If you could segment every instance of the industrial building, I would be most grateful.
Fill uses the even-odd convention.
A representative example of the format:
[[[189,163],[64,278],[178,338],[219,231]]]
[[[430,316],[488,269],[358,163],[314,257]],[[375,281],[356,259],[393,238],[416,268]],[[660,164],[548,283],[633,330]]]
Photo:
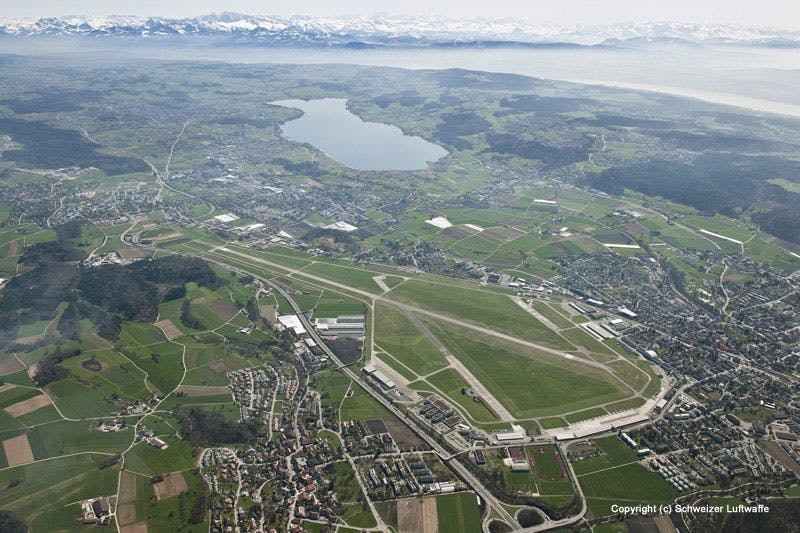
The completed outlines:
[[[395,387],[395,383],[387,376],[382,372],[371,365],[363,367],[362,372],[371,377],[379,383],[384,390],[390,390]]]
[[[346,337],[354,337],[356,338],[365,336],[365,315],[341,315],[335,318],[319,318],[315,319],[315,326],[319,334],[327,336]]]
[[[297,315],[282,315],[277,317],[279,323],[284,326],[284,327],[293,331],[295,335],[299,337],[307,333],[300,320]]]
[[[498,442],[506,442],[520,440],[525,439],[527,436],[525,429],[519,425],[512,424],[512,428],[511,431],[501,432],[495,434],[495,437]]]

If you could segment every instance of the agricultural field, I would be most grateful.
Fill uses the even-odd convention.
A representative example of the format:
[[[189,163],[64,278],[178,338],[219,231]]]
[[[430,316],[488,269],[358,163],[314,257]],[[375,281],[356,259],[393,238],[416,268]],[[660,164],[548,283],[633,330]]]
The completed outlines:
[[[672,501],[679,494],[658,474],[647,470],[638,463],[634,463],[583,475],[578,478],[588,502],[590,511],[596,516],[605,516],[611,514],[610,505],[622,501],[645,504],[664,504]]]
[[[367,393],[358,386],[353,385],[351,395],[344,398],[341,404],[341,421],[357,420],[384,419],[389,417],[388,411]]]
[[[442,495],[437,497],[436,501],[438,513],[439,533],[476,533],[481,530],[480,525],[480,513],[475,494],[471,493],[459,493],[450,495]]]
[[[73,519],[81,513],[78,502],[84,499],[116,494],[119,469],[115,466],[99,468],[109,458],[105,455],[85,454],[54,459],[0,471],[0,481],[6,488],[0,496],[0,507],[11,510],[24,519],[28,526],[37,530],[46,531],[55,529],[71,531],[74,527]]]

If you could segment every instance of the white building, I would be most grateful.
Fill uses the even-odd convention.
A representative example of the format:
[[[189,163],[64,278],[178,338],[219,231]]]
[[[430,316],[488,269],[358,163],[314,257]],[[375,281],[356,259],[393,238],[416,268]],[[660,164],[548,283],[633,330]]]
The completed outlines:
[[[522,426],[513,424],[511,431],[495,433],[495,437],[498,442],[506,442],[511,441],[522,440],[526,438],[527,434],[525,430]]]
[[[284,327],[293,331],[295,335],[300,336],[306,334],[307,332],[302,324],[302,323],[297,315],[282,315],[277,317],[279,323],[283,325]]]

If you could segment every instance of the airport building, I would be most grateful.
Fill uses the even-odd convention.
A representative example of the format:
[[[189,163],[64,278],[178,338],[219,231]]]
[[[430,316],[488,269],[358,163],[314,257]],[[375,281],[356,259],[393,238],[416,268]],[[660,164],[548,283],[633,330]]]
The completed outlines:
[[[381,371],[377,369],[371,365],[363,367],[362,372],[369,376],[378,382],[384,390],[390,390],[395,388],[395,383],[387,376]]]
[[[335,318],[321,318],[315,319],[315,327],[320,335],[342,337],[363,337],[365,334],[365,315],[341,315]]]

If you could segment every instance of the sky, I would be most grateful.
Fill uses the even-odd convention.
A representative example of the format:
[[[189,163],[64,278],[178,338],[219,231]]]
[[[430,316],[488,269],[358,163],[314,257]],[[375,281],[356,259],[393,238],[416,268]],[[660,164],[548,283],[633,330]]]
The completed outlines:
[[[450,17],[506,18],[511,17],[562,24],[602,25],[620,22],[670,21],[704,23],[722,23],[743,26],[769,26],[788,29],[800,29],[800,2],[796,0],[526,0],[270,0],[263,1],[245,0],[126,0],[3,0],[0,9],[0,17],[33,18],[69,15],[88,15],[92,16],[123,15],[186,17],[225,11],[259,14],[328,16],[369,15],[380,13],[411,15],[442,15]]]

